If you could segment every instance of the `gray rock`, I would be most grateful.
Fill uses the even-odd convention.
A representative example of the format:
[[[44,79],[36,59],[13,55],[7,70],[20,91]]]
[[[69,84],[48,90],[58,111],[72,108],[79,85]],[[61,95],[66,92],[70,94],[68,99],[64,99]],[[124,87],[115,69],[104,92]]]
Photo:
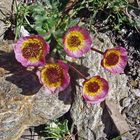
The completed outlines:
[[[131,102],[131,98],[127,97],[128,98],[124,98],[122,102],[122,106],[125,107],[129,106]]]
[[[127,6],[129,7],[128,10],[129,18],[134,20],[137,25],[135,25],[139,28],[137,29],[140,29],[140,1],[138,0],[133,1],[133,0],[130,2],[133,6],[134,5],[134,7],[132,6]]]
[[[4,22],[0,21],[0,28],[1,26],[0,33],[0,40],[4,39],[3,38],[4,32],[5,32],[4,27],[5,27],[4,24],[5,26]],[[1,17],[0,16],[0,18],[1,18]]]
[[[132,92],[136,95],[134,96],[140,97],[140,89],[132,89]]]
[[[3,140],[17,140],[21,136],[25,129],[26,129],[31,126],[34,126],[46,123],[51,120],[55,119],[61,116],[67,112],[70,108],[71,100],[71,87],[69,87],[64,91],[58,94],[56,94],[48,96],[44,93],[44,88],[40,85],[36,76],[33,72],[26,71],[19,63],[17,63],[12,52],[7,53],[7,49],[11,48],[9,44],[9,46],[3,45],[4,46],[0,46],[0,76],[1,74],[0,81],[0,139]]]
[[[5,31],[6,25],[8,27],[9,26],[10,28],[10,23],[7,19],[6,21],[6,17],[10,17],[9,16],[12,12],[12,8],[14,12],[13,0],[7,0],[9,1],[5,0],[1,0],[0,3],[0,20],[1,18],[0,23],[0,40],[4,39],[3,38],[3,34]]]
[[[71,113],[74,123],[77,127],[79,137],[83,137],[86,140],[93,140],[97,139],[101,137],[106,137],[106,134],[104,133],[105,127],[110,129],[110,134],[113,130],[113,129],[110,123],[112,121],[108,118],[105,118],[105,120],[103,120],[103,116],[106,114],[103,114],[104,108],[99,105],[101,104],[92,105],[90,106],[85,103],[81,97],[82,85],[83,80],[79,79],[81,80],[77,80],[77,81],[79,85],[77,87],[76,85],[76,90],[74,96],[74,103],[72,104]],[[110,89],[108,94],[107,99],[108,100],[112,101],[117,104],[118,108],[122,108],[120,106],[120,100],[128,96],[128,92],[129,88],[126,86],[127,82],[127,77],[125,74],[115,75],[112,74],[103,69],[100,64],[102,59],[102,56],[96,52],[90,51],[86,56],[86,57],[81,60],[76,60],[76,62],[80,65],[81,65],[80,69],[81,71],[83,66],[90,69],[88,71],[90,75],[89,77],[97,75],[99,75],[107,80],[108,80]],[[93,41],[94,47],[100,50],[105,51],[106,49],[115,47],[111,42],[110,38],[108,37],[104,34],[99,34],[98,36],[94,37],[93,36]]]

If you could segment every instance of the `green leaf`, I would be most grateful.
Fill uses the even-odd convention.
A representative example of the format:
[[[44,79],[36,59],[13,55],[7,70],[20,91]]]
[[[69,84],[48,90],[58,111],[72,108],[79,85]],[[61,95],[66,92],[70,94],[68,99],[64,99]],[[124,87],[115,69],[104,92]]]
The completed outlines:
[[[35,29],[38,33],[43,35],[46,34],[46,30],[45,30],[40,27],[36,27]]]
[[[43,15],[35,15],[34,18],[36,21],[37,22],[41,22],[45,20],[47,20],[47,19],[46,15],[42,16]]]
[[[73,26],[77,25],[80,21],[80,18],[75,18],[77,19],[71,19],[68,25],[68,28],[72,26]]]
[[[49,28],[50,28],[51,30],[52,26],[53,28],[56,23],[56,19],[54,17],[50,17],[52,18],[49,18],[48,23]]]
[[[64,31],[61,29],[59,29],[55,31],[55,36],[56,40],[60,43],[61,42],[62,44],[62,39],[64,35]]]

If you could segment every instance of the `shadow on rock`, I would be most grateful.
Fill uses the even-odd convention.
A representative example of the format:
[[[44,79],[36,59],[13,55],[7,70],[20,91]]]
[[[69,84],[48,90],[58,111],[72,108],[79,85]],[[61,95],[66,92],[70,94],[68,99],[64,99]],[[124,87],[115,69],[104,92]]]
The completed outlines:
[[[127,75],[134,80],[138,78],[139,76],[139,72],[138,72],[140,65],[140,45],[139,47],[140,41],[140,33],[133,32],[133,33],[129,35],[126,39],[128,45],[127,48],[128,52],[128,56],[129,60],[127,61],[129,61],[127,66],[125,70],[125,74]]]
[[[73,62],[69,62],[70,70],[70,74],[71,74],[75,77],[73,77],[75,80],[83,78],[83,77],[75,71],[78,70],[80,74],[81,73],[84,77],[88,77],[89,75],[88,70],[90,69],[86,67],[82,64],[80,65],[78,64]]]
[[[66,88],[66,89],[58,94],[58,99],[64,102],[64,104],[71,104],[72,102],[72,97],[71,99],[72,95],[71,96],[72,92],[72,89],[70,85]]]
[[[40,84],[38,79],[34,71],[27,71],[26,68],[22,67],[22,65],[16,61],[15,57],[13,52],[7,53],[3,51],[0,51],[0,67],[4,69],[4,70],[9,72],[5,79],[10,82],[11,82],[17,86],[22,89],[22,90],[21,94],[25,95],[29,96],[27,95],[32,95],[38,92],[41,87],[41,84]]]
[[[107,136],[107,140],[108,138],[109,140],[114,138],[115,137],[119,136],[120,135],[118,130],[113,121],[109,113],[109,110],[105,102],[103,102],[102,101],[101,106],[103,109],[103,111],[102,118],[101,118],[103,123],[105,127],[104,130],[104,134],[105,132]]]
[[[88,77],[89,75],[88,70],[90,69],[88,68],[81,64],[81,65],[78,64],[73,62],[69,62],[70,68],[69,73],[71,77],[71,84],[70,82],[71,86],[71,100],[73,101],[76,94],[76,86],[80,87],[79,82],[76,81],[79,79],[83,79],[83,77],[77,73],[74,69],[78,70],[80,73],[84,75],[84,77]],[[61,97],[62,95],[60,97],[60,101],[62,98],[66,98],[65,97]]]

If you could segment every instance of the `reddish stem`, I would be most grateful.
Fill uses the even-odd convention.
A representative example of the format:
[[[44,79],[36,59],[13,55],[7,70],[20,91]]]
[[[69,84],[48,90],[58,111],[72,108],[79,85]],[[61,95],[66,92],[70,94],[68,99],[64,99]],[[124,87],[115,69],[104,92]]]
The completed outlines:
[[[87,80],[86,76],[85,76],[78,70],[73,66],[70,64],[69,65],[72,69],[73,70],[76,72],[82,77],[86,80]]]
[[[103,54],[105,53],[97,49],[93,48],[90,49],[101,54],[101,55],[105,55]]]

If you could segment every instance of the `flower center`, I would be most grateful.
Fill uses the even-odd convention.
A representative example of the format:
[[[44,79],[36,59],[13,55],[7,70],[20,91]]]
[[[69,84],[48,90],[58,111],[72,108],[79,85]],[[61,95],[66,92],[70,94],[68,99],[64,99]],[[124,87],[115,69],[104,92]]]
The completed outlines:
[[[96,82],[90,82],[88,85],[88,90],[89,92],[93,92],[94,93],[98,91],[100,87],[98,83]]]
[[[68,40],[68,45],[71,47],[76,47],[80,45],[81,43],[80,39],[76,36],[71,36]]]
[[[39,44],[33,43],[29,43],[28,46],[24,47],[22,51],[23,55],[26,59],[28,59],[32,57],[37,57],[39,53],[42,48]]]
[[[119,60],[119,56],[117,55],[118,54],[113,53],[109,54],[106,58],[106,63],[107,65],[112,66],[117,64]]]
[[[55,83],[61,81],[62,81],[63,77],[63,69],[57,66],[53,68],[54,67],[52,67],[48,69],[47,68],[46,74],[48,79],[50,83]]]

